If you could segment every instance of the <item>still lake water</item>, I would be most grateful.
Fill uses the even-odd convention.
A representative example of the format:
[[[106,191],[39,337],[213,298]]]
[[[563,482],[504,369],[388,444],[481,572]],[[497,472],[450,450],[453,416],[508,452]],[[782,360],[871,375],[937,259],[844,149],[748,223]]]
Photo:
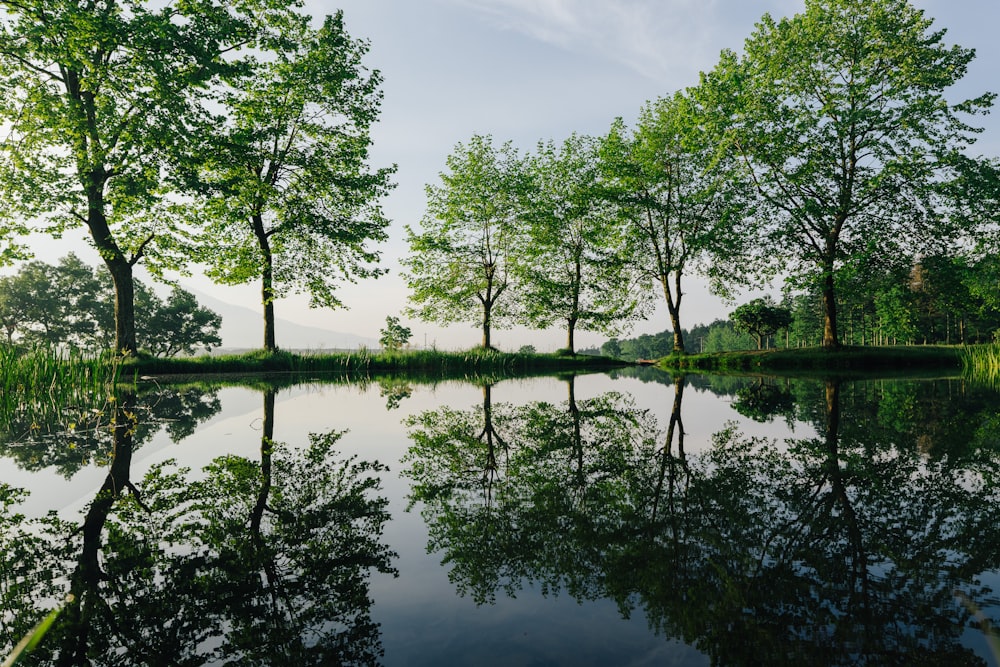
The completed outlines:
[[[1000,394],[958,379],[833,382],[690,376],[681,383],[648,368],[637,372],[506,380],[487,386],[451,381],[429,386],[398,379],[349,384],[314,383],[278,388],[161,389],[120,398],[119,427],[48,436],[46,428],[12,427],[0,451],[0,641],[6,650],[69,591],[76,598],[28,664],[161,665],[293,665],[358,664],[421,665],[996,664],[975,614],[1000,622]]]

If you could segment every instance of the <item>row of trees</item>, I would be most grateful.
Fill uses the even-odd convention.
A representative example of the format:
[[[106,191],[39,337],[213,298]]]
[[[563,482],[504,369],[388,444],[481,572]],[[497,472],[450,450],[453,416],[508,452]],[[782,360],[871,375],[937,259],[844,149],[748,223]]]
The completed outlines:
[[[260,281],[265,312],[265,349],[275,349],[273,300],[290,290],[308,292],[316,305],[339,306],[334,289],[339,280],[376,275],[378,255],[367,243],[384,239],[387,223],[377,202],[389,190],[391,169],[368,168],[369,128],[379,114],[381,76],[361,63],[369,45],[348,36],[339,12],[315,28],[299,0],[283,3],[261,0],[162,3],[139,0],[0,0],[0,167],[0,262],[25,257],[29,251],[17,237],[34,230],[60,235],[83,225],[114,283],[115,349],[137,351],[134,268],[141,260],[153,275],[183,268],[191,259],[205,264],[211,277],[232,284]]]
[[[36,261],[25,263],[15,275],[0,277],[0,322],[7,344],[39,345],[66,345],[85,350],[109,349],[115,338],[114,293],[102,275],[71,253],[54,265]],[[181,352],[190,354],[200,347],[208,350],[221,344],[219,333],[222,316],[198,304],[194,294],[175,286],[165,300],[140,281],[134,280],[137,341],[142,348],[157,356],[172,356]]]
[[[522,156],[509,142],[497,148],[489,136],[474,136],[468,144],[459,144],[448,160],[450,172],[442,175],[443,185],[427,187],[428,207],[419,231],[407,227],[412,254],[404,260],[412,293],[410,313],[422,319],[442,323],[477,321],[482,325],[482,347],[491,347],[493,327],[520,323],[544,329],[561,322],[567,330],[567,349],[573,352],[575,330],[613,331],[643,314],[644,291],[635,289],[643,278],[632,260],[634,245],[612,213],[610,202],[604,195],[600,142],[574,134],[561,145],[540,142],[536,154]]]
[[[807,0],[804,13],[778,21],[765,14],[739,54],[728,50],[696,86],[647,104],[631,130],[619,119],[602,138],[571,136],[562,144],[540,143],[535,155],[521,156],[509,143],[496,148],[488,135],[457,145],[438,184],[427,186],[428,204],[421,230],[408,229],[411,254],[406,262],[414,315],[435,323],[479,322],[485,347],[490,345],[491,328],[515,323],[541,327],[563,322],[571,351],[575,328],[610,332],[645,314],[655,285],[667,303],[675,352],[685,349],[680,317],[684,279],[695,273],[707,278],[718,293],[745,286],[758,288],[780,275],[791,290],[820,296],[823,347],[839,347],[842,333],[838,315],[841,304],[866,294],[858,277],[881,275],[947,248],[962,248],[971,267],[988,255],[990,238],[1000,192],[997,161],[967,155],[978,131],[969,118],[990,111],[993,94],[951,104],[945,92],[965,75],[975,51],[943,43],[944,32],[905,0]]]

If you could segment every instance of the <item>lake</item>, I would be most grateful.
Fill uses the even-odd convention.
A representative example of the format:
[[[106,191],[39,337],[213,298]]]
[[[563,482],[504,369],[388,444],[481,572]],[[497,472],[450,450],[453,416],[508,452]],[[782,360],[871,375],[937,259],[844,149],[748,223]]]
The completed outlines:
[[[0,589],[3,653],[70,593],[73,599],[27,664],[160,665],[648,665],[995,664],[991,648],[1000,611],[1000,395],[959,378],[843,381],[694,376],[679,381],[650,368],[606,374],[423,384],[401,378],[240,387],[155,387],[118,397],[101,416],[6,425],[0,452]]]

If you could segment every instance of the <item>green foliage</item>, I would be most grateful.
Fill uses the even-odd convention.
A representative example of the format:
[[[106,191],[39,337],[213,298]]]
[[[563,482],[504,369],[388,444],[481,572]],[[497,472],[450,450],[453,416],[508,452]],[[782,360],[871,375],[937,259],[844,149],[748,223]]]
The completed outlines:
[[[422,320],[446,325],[461,322],[478,324],[483,331],[482,346],[486,349],[492,345],[491,333],[493,328],[505,326],[513,322],[516,299],[513,293],[512,254],[521,250],[517,245],[519,216],[522,210],[526,184],[523,161],[509,142],[496,149],[491,137],[476,135],[466,144],[459,143],[447,160],[448,173],[441,173],[441,185],[427,185],[427,207],[419,232],[406,226],[410,253],[403,261],[412,304],[407,313]]]
[[[720,289],[733,276],[730,266],[746,263],[750,237],[745,221],[753,219],[747,214],[748,190],[722,140],[709,132],[704,109],[693,96],[679,92],[673,96],[648,103],[642,109],[636,129],[629,134],[621,120],[614,123],[602,146],[602,161],[610,196],[617,205],[619,214],[627,223],[631,243],[636,249],[634,269],[642,276],[645,284],[654,284],[662,291],[676,336],[673,349],[684,351],[680,318],[684,278],[696,272],[706,276]]]
[[[222,4],[191,2],[154,6],[142,0],[86,4],[71,0],[4,1],[0,3],[0,123],[6,128],[0,146],[0,231],[23,231],[27,221],[54,235],[82,224],[114,278],[116,289],[116,348],[135,353],[132,267],[145,256],[152,271],[181,266],[190,256],[183,251],[184,234],[170,210],[168,193],[175,190],[165,178],[179,148],[193,142],[192,130],[206,112],[205,102],[222,74],[242,69],[251,48],[273,42],[268,33],[296,8],[279,8],[266,0]]]
[[[0,277],[0,321],[9,345],[54,347],[61,346],[83,350],[96,351],[111,348],[115,339],[114,296],[103,276],[70,253],[55,266],[36,261],[24,264],[16,275]],[[172,356],[181,352],[191,354],[200,346],[207,350],[222,343],[218,333],[222,317],[199,304],[193,294],[175,286],[165,302],[139,280],[134,280],[135,317],[138,340],[143,349],[157,356]]]
[[[223,115],[199,127],[199,140],[192,145],[184,166],[197,198],[185,214],[201,226],[197,239],[198,258],[207,263],[209,277],[230,285],[260,280],[265,311],[265,348],[275,350],[273,300],[291,291],[308,293],[312,305],[333,308],[342,306],[335,289],[340,281],[379,276],[378,253],[368,243],[385,240],[387,223],[378,201],[389,191],[392,168],[372,170],[368,165],[371,126],[377,121],[381,99],[381,75],[361,63],[369,44],[350,37],[344,28],[342,11],[335,13],[317,31],[309,28],[307,17],[297,16],[284,27],[285,46],[271,59],[262,59],[250,69],[228,77],[218,95]]]
[[[165,302],[151,293],[149,307],[137,309],[137,327],[141,346],[156,356],[174,356],[180,353],[193,354],[197,348],[201,347],[208,351],[213,347],[221,346],[222,341],[218,334],[221,323],[221,316],[207,308],[199,306],[194,295],[175,285]]]
[[[524,240],[515,256],[514,266],[519,280],[519,299],[522,303],[523,318],[528,325],[544,329],[556,324],[565,325],[567,332],[567,350],[575,352],[574,335],[576,330],[601,331],[611,336],[643,314],[649,293],[633,256],[634,245],[628,238],[626,228],[615,216],[602,181],[598,141],[574,134],[558,146],[552,142],[538,144],[537,153],[529,158],[530,191],[524,213],[526,224]]]
[[[401,325],[398,317],[390,316],[386,316],[386,327],[380,330],[380,344],[386,351],[398,351],[407,345],[412,333],[410,328]]]
[[[742,57],[727,51],[714,71],[705,76],[698,91],[715,114],[714,124],[748,166],[763,203],[758,214],[767,227],[761,239],[763,256],[773,259],[794,276],[810,276],[821,285],[825,308],[824,346],[838,346],[836,280],[845,268],[863,258],[888,258],[946,242],[952,232],[947,221],[947,202],[939,197],[938,183],[949,179],[963,149],[974,141],[975,131],[962,116],[988,111],[994,97],[989,94],[951,106],[943,93],[965,75],[974,51],[945,45],[929,19],[905,0],[808,0],[804,13],[777,22],[766,14],[745,44]]]
[[[754,336],[757,344],[757,349],[763,349],[763,342],[770,336],[790,326],[792,319],[792,313],[786,308],[776,305],[771,297],[764,297],[755,299],[736,308],[730,315],[735,329],[749,333]]]

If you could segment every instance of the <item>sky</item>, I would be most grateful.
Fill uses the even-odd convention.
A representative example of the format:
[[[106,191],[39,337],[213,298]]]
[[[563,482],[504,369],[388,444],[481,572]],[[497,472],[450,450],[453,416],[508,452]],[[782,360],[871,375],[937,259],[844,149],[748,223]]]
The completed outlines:
[[[396,165],[395,188],[382,205],[392,222],[389,241],[381,245],[382,266],[391,272],[380,279],[345,285],[338,293],[348,309],[312,310],[303,295],[276,301],[278,318],[377,339],[388,315],[398,316],[413,332],[412,344],[459,350],[477,345],[481,336],[473,323],[442,328],[405,317],[408,290],[399,275],[401,258],[406,256],[405,225],[417,228],[424,211],[426,183],[436,183],[454,146],[476,134],[491,134],[498,144],[509,140],[522,151],[532,151],[540,140],[559,142],[571,133],[602,135],[617,116],[632,124],[643,104],[697,83],[699,72],[713,68],[722,49],[739,50],[763,13],[785,17],[802,11],[805,0],[309,0],[304,10],[318,19],[342,8],[348,33],[371,42],[365,64],[382,72],[384,97],[380,120],[373,130],[372,166]],[[994,32],[1000,23],[1000,0],[912,0],[941,28],[947,29],[946,42],[977,50],[977,58],[954,94],[966,97],[999,90],[1000,41]],[[688,279],[681,324],[686,327],[724,317],[735,307],[710,294],[700,280]],[[559,328],[543,332],[522,329],[494,331],[494,345],[510,351],[528,343],[545,352],[562,347],[566,335]],[[223,287],[196,275],[182,280],[183,285],[235,304],[259,308],[259,286]],[[80,248],[82,233],[59,244],[43,238],[31,240],[39,258],[50,262],[71,250],[96,265],[96,251]],[[979,123],[986,129],[977,144],[977,153],[1000,156],[1000,108]],[[664,306],[632,329],[631,336],[670,328]],[[607,338],[599,333],[579,332],[576,346],[600,345]]]

